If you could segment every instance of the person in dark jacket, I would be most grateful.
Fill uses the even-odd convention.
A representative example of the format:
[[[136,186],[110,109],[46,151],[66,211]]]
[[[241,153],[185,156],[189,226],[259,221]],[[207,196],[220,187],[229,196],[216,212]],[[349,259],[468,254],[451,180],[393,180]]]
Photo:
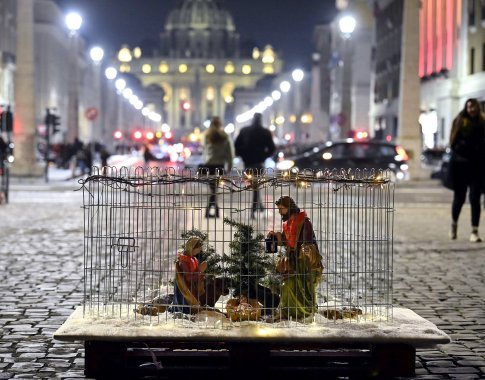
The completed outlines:
[[[261,174],[264,169],[264,164],[265,160],[273,155],[276,149],[272,136],[270,131],[263,127],[262,122],[262,113],[254,113],[252,125],[242,128],[238,136],[235,141],[235,154],[243,160],[246,171],[256,175]],[[253,188],[252,218],[258,209],[263,210],[264,207],[260,199],[259,190],[256,184]]]
[[[452,129],[450,135],[450,146],[452,153],[449,168],[451,180],[453,187],[454,193],[452,205],[452,223],[449,237],[453,240],[457,238],[457,230],[459,217],[466,198],[467,191],[469,188],[469,199],[471,207],[471,224],[472,230],[469,241],[474,242],[482,242],[478,232],[481,211],[480,206],[481,187],[485,176],[485,119],[480,110],[480,105],[477,99],[471,98],[466,101],[464,109],[459,113],[453,122]]]
[[[222,174],[226,168],[228,172],[232,169],[233,151],[232,141],[223,128],[222,120],[215,115],[211,120],[210,126],[204,134],[202,140],[204,163],[199,168],[199,173],[203,175],[209,174],[211,175]],[[210,195],[208,204],[206,208],[205,218],[219,217],[219,206],[217,200],[217,181],[212,179],[209,183],[210,191]],[[214,213],[210,212],[213,208]]]

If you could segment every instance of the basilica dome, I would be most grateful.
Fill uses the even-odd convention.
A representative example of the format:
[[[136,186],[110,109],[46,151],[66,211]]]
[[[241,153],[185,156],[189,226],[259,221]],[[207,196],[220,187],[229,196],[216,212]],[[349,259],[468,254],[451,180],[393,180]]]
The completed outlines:
[[[162,40],[163,50],[169,55],[173,57],[211,58],[230,57],[238,57],[239,37],[236,31],[234,22],[231,14],[224,8],[222,0],[180,0],[168,16],[165,26],[165,32],[161,35]]]

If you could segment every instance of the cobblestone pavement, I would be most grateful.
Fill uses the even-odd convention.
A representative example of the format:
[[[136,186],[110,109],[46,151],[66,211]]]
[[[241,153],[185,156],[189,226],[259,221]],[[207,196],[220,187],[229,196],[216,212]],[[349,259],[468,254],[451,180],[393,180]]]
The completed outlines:
[[[82,193],[72,191],[74,183],[46,185],[41,184],[17,185],[12,189],[10,205],[0,205],[0,379],[53,379],[84,378],[84,351],[82,342],[70,343],[53,341],[52,334],[82,301],[83,217],[81,207]],[[418,349],[416,379],[485,379],[485,243],[473,244],[468,242],[470,212],[468,206],[464,208],[457,241],[450,242],[447,238],[451,195],[436,185],[425,182],[406,185],[396,190],[394,278],[395,305],[410,308],[436,325],[451,336],[453,343],[430,349]],[[485,222],[480,231],[485,236]]]

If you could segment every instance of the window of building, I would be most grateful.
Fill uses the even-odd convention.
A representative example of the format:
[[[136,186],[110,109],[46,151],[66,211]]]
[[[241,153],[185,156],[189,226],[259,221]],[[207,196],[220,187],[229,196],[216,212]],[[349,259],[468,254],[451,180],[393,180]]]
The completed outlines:
[[[468,26],[471,27],[476,27],[476,15],[475,11],[476,7],[476,1],[474,0],[469,0],[468,3]]]
[[[475,48],[471,48],[470,50],[470,54],[469,59],[470,59],[469,66],[469,73],[470,75],[475,73],[475,68],[474,64],[475,58]]]
[[[482,26],[485,26],[485,0],[481,0],[481,22]]]

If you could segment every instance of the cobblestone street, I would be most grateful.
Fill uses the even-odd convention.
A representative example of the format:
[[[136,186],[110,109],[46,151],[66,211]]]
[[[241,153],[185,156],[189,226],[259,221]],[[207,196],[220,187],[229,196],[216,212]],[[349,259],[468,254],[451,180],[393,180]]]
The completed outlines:
[[[0,379],[53,379],[84,378],[84,351],[82,342],[69,343],[52,340],[52,335],[82,301],[83,283],[83,231],[82,192],[72,191],[79,186],[74,182],[56,182],[48,185],[23,183],[16,180],[13,185],[10,204],[0,206],[0,263],[1,271],[0,298],[1,341],[0,346]],[[467,204],[463,209],[458,234],[458,240],[451,242],[448,238],[451,193],[430,181],[398,186],[396,192],[394,231],[394,305],[409,308],[435,324],[452,338],[452,343],[431,349],[417,349],[416,379],[485,379],[485,243],[468,243],[470,211]],[[482,216],[481,236],[485,236],[485,223]]]

